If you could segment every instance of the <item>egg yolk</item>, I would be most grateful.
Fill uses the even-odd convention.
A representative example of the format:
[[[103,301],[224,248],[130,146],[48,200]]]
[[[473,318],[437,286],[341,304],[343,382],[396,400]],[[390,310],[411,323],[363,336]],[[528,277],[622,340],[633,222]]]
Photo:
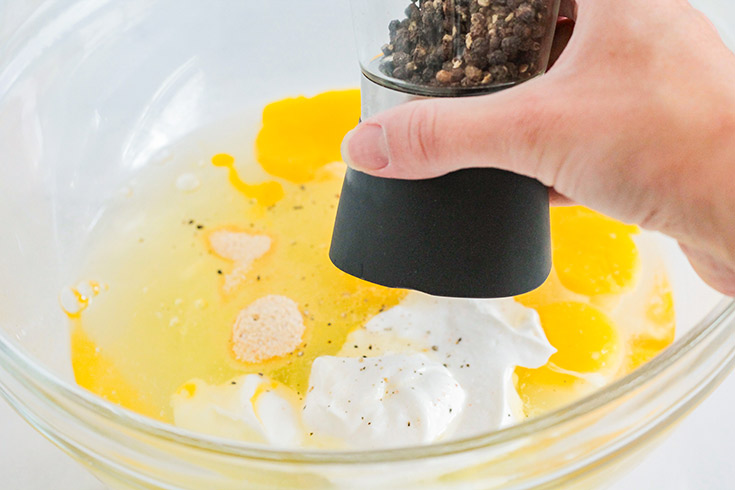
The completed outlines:
[[[591,373],[600,371],[611,367],[618,351],[618,337],[616,327],[606,314],[594,307],[582,303],[570,302],[559,302],[536,308],[548,340],[558,350],[548,361],[558,367],[568,371],[583,373]]]
[[[604,372],[613,374],[619,365],[621,348],[617,328],[606,314],[596,308],[583,303],[567,301],[547,304],[536,308],[543,328],[549,341],[557,350],[547,365],[537,369],[517,368],[515,372],[517,389],[527,415],[534,415],[557,408],[578,398],[594,389],[594,385],[587,382],[586,377]]]
[[[560,282],[568,289],[573,292],[586,295],[599,295],[620,294],[632,288],[635,283],[639,267],[639,255],[637,247],[632,237],[639,231],[637,227],[623,224],[582,207],[554,208],[551,215],[553,259]]]
[[[327,92],[311,98],[302,97],[286,99],[267,105],[263,113],[263,125],[256,139],[256,158],[266,172],[294,183],[304,183],[314,179],[317,170],[327,163],[341,161],[340,146],[345,134],[358,124],[360,116],[360,90],[347,90]]]
[[[633,238],[639,232],[638,227],[622,224],[582,206],[555,208],[551,209],[553,255],[554,266],[548,279],[540,288],[515,298],[519,303],[537,310],[548,339],[558,350],[547,365],[539,369],[516,368],[516,385],[527,415],[536,415],[574,401],[604,384],[604,380],[630,373],[657,355],[675,340],[675,320],[673,298],[667,275],[658,268],[653,278],[642,278],[639,250]],[[615,324],[624,321],[625,325]]]
[[[517,368],[515,372],[515,385],[523,404],[524,410],[527,416],[534,416],[552,410],[572,401],[584,393],[579,389],[584,381],[573,375],[558,372],[547,366],[537,369]]]

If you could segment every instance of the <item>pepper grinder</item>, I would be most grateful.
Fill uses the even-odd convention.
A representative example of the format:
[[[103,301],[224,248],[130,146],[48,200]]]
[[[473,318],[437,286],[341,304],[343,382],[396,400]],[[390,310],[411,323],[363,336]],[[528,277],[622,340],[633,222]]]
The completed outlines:
[[[407,180],[377,178],[352,169],[347,169],[338,209],[329,257],[341,271],[382,286],[417,290],[436,296],[471,298],[497,298],[514,296],[536,289],[546,280],[551,268],[551,256],[548,189],[536,180],[499,169],[469,168],[429,180]],[[406,5],[406,0],[350,0],[362,74],[362,120],[402,103],[429,97],[473,97],[508,89],[546,72],[559,8],[559,0],[416,0]]]

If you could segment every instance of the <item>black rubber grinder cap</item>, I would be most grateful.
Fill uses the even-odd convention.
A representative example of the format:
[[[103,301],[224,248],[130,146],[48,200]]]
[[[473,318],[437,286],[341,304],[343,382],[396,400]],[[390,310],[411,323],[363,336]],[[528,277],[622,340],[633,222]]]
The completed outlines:
[[[377,178],[351,169],[347,171],[339,204],[329,256],[335,266],[347,273],[370,282],[389,287],[417,290],[436,296],[471,298],[497,298],[514,296],[536,289],[547,279],[551,268],[551,254],[548,189],[536,180],[498,169],[477,168],[462,170],[437,178],[425,180],[402,180]]]

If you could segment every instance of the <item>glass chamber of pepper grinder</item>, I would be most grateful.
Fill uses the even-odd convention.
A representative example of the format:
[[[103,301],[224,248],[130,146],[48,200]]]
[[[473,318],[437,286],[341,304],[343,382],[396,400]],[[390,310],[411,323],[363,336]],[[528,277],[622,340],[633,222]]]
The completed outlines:
[[[470,168],[427,180],[405,180],[377,178],[352,169],[347,171],[339,204],[330,251],[330,259],[340,269],[352,275],[383,286],[411,289],[438,296],[472,298],[498,298],[518,295],[537,288],[546,280],[551,268],[551,256],[548,189],[535,179],[492,168]],[[422,98],[478,96],[504,90],[543,74],[547,67],[559,9],[560,0],[350,0],[362,75],[362,120],[402,103]]]

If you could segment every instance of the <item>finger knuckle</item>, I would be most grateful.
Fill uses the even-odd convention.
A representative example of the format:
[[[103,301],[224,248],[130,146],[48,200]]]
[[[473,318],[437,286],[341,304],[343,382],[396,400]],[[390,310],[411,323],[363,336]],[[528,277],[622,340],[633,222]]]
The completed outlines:
[[[423,165],[425,166],[430,164],[437,154],[437,139],[439,135],[437,133],[437,121],[438,117],[436,108],[433,104],[419,103],[414,103],[409,111],[407,121],[407,136],[405,144],[408,154],[413,161],[408,163]]]
[[[505,141],[509,154],[520,160],[536,159],[539,167],[532,170],[549,185],[554,185],[558,173],[555,165],[550,164],[558,158],[550,158],[558,152],[547,147],[554,141],[554,131],[564,131],[563,115],[555,110],[553,106],[534,96],[530,96],[518,103],[514,111],[509,115],[506,127],[506,136]],[[523,164],[526,168],[531,164],[527,161],[519,162],[515,164]]]
[[[514,134],[518,144],[532,148],[537,146],[543,140],[549,126],[557,122],[551,113],[541,101],[534,97],[530,97],[519,102],[517,109],[512,116],[511,124],[512,134]]]

